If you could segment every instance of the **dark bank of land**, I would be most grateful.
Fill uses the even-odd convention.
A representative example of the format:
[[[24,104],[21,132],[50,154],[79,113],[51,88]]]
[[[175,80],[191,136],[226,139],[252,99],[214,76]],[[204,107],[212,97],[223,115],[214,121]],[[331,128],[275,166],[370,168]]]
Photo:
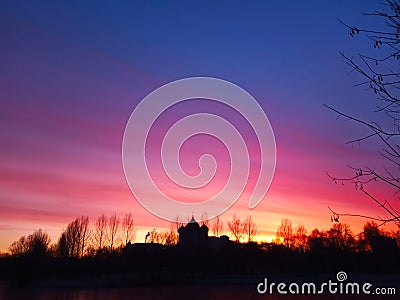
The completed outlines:
[[[47,255],[35,256],[29,255],[17,257],[9,256],[0,259],[0,281],[10,286],[82,287],[120,287],[174,285],[255,285],[265,277],[285,282],[335,279],[338,271],[345,271],[348,275],[348,280],[361,281],[365,279],[400,285],[400,248],[383,248],[379,251],[371,252],[356,252],[346,249],[327,247],[302,252],[291,250],[282,245],[249,243],[245,244],[228,243],[223,245],[169,246],[157,244],[131,244],[118,253],[100,253],[94,257],[66,258],[52,257]]]
[[[314,230],[307,236],[303,230],[299,233],[291,233],[290,222],[282,222],[288,225],[278,231],[281,241],[276,243],[263,243],[231,241],[227,236],[208,236],[208,227],[204,224],[200,225],[193,219],[185,225],[179,226],[177,230],[178,236],[171,230],[176,242],[169,244],[152,242],[132,244],[128,242],[119,248],[102,246],[85,252],[84,235],[78,233],[83,223],[88,224],[87,219],[78,219],[68,225],[67,229],[61,236],[57,244],[50,248],[48,236],[39,230],[26,237],[22,237],[11,245],[11,254],[0,256],[0,281],[9,286],[80,287],[114,287],[224,285],[249,285],[254,286],[266,277],[284,282],[313,280],[318,281],[333,279],[339,271],[346,272],[351,280],[360,280],[364,278],[399,285],[400,265],[400,247],[399,232],[383,232],[375,223],[367,223],[362,233],[354,237],[347,225],[336,222],[329,231]]]

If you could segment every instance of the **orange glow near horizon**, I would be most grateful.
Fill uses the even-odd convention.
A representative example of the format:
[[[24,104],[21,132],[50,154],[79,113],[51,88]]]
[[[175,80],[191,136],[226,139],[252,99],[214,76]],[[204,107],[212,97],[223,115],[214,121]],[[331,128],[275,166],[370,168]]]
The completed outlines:
[[[169,82],[195,76],[221,78],[242,87],[252,95],[267,116],[275,135],[277,156],[275,175],[269,190],[262,202],[252,210],[248,209],[249,197],[257,178],[252,172],[243,193],[236,203],[220,216],[225,224],[234,214],[243,220],[250,214],[260,233],[256,240],[272,240],[282,219],[290,218],[294,229],[299,224],[304,225],[309,233],[315,228],[327,230],[332,226],[330,207],[338,212],[386,217],[384,211],[348,182],[335,184],[325,173],[349,178],[355,173],[346,166],[380,168],[386,163],[377,152],[382,146],[379,139],[363,141],[358,145],[345,145],[348,141],[371,134],[366,128],[339,118],[324,107],[325,103],[358,117],[384,123],[388,121],[375,112],[376,96],[355,86],[360,78],[348,76],[348,67],[336,52],[342,50],[352,54],[355,50],[376,51],[367,39],[350,40],[345,29],[336,19],[344,17],[358,24],[363,20],[360,11],[376,11],[376,3],[364,1],[344,3],[297,1],[287,6],[278,1],[260,1],[247,6],[231,2],[227,10],[225,4],[218,2],[207,5],[181,4],[182,10],[166,4],[162,9],[129,1],[123,4],[99,5],[96,9],[81,2],[82,11],[69,1],[30,5],[22,5],[16,1],[8,1],[0,13],[0,18],[6,25],[1,27],[0,84],[0,252],[5,252],[12,242],[41,228],[56,242],[68,223],[83,215],[88,216],[92,226],[101,214],[109,216],[115,213],[122,219],[125,213],[132,213],[137,232],[137,241],[142,242],[146,233],[153,228],[163,231],[169,229],[169,223],[151,214],[138,203],[131,192],[125,178],[121,153],[125,127],[133,110],[146,95]],[[258,169],[262,156],[256,135],[251,129],[250,122],[230,106],[213,104],[203,99],[192,99],[166,109],[159,117],[145,152],[149,157],[149,171],[161,188],[172,198],[193,203],[218,193],[224,185],[231,169],[229,154],[222,143],[210,137],[196,138],[184,145],[178,159],[189,176],[199,173],[199,155],[213,153],[219,168],[214,181],[200,195],[197,189],[183,190],[166,176],[160,161],[160,134],[168,131],[168,125],[190,113],[213,113],[226,120],[243,136],[249,156],[260,159],[252,164],[243,159],[238,165]],[[399,196],[383,186],[372,184],[366,187],[400,212]],[[368,219],[341,216],[340,221],[349,224],[354,233],[359,233]],[[144,186],[143,191],[160,208],[164,203]],[[281,12],[289,12],[290,16],[282,23]],[[395,226],[387,224],[382,228],[393,231]],[[200,17],[206,14],[211,16],[205,21]],[[140,185],[144,178],[135,178]]]

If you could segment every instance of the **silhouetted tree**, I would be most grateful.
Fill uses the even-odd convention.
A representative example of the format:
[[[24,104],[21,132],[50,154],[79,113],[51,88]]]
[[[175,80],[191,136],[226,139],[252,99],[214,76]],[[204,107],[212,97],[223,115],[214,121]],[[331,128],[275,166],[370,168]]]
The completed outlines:
[[[33,255],[37,255],[39,256],[47,254],[49,247],[50,242],[50,238],[47,233],[39,229],[28,236],[29,253]]]
[[[204,225],[208,227],[209,225],[208,213],[206,212],[204,212],[201,216],[201,225]]]
[[[255,223],[253,221],[251,216],[248,216],[243,223],[243,228],[245,237],[247,238],[247,242],[252,242],[253,239],[257,233],[257,227]]]
[[[283,240],[284,245],[289,248],[291,248],[293,244],[293,231],[292,224],[290,220],[286,218],[285,218],[281,220],[281,224],[279,226],[276,233],[277,238],[282,238]]]
[[[369,133],[364,136],[349,141],[350,144],[359,143],[365,140],[375,139],[382,145],[382,149],[377,151],[383,159],[385,165],[381,170],[374,166],[368,166],[367,161],[363,167],[353,166],[354,175],[349,177],[341,178],[329,175],[335,182],[351,181],[359,191],[363,193],[385,211],[387,217],[378,216],[376,217],[357,214],[345,214],[334,211],[335,216],[354,216],[367,218],[384,223],[393,222],[400,226],[400,213],[387,201],[381,199],[372,191],[368,187],[371,182],[378,182],[384,185],[388,190],[392,190],[394,195],[400,193],[400,176],[399,172],[400,160],[400,82],[399,78],[400,74],[400,2],[396,0],[387,0],[382,10],[365,14],[366,16],[376,18],[381,21],[385,29],[361,28],[344,24],[349,30],[350,36],[366,35],[373,43],[374,48],[380,49],[380,55],[372,57],[360,54],[355,58],[340,52],[341,55],[352,70],[361,75],[362,80],[359,85],[368,87],[378,99],[378,106],[374,109],[380,121],[368,121],[361,118],[344,113],[329,106],[327,107],[342,117],[353,121],[368,129]]]
[[[243,224],[240,219],[241,218],[237,218],[235,214],[234,214],[231,221],[228,222],[228,227],[234,238],[236,242],[240,242],[240,241],[243,236],[244,232],[244,228]]]
[[[87,246],[87,242],[89,237],[89,218],[87,215],[86,217],[82,216],[80,219],[81,225],[81,256],[83,256],[85,251],[85,247]]]
[[[170,228],[168,231],[161,233],[162,239],[161,243],[165,245],[170,245],[168,246],[176,245],[178,242],[178,236],[177,231],[175,228],[176,226],[175,221],[173,224],[172,222]]]
[[[120,221],[120,220],[115,213],[109,217],[108,222],[109,237],[110,247],[110,251],[113,252],[116,240],[117,240],[118,236],[117,237]]]
[[[36,257],[41,257],[47,255],[48,253],[50,241],[48,234],[40,229],[38,229],[31,234],[26,237],[25,236],[21,237],[18,241],[14,242],[10,245],[9,250],[12,255],[20,256],[23,255],[28,255]]]
[[[105,241],[107,240],[107,226],[108,220],[107,218],[103,213],[97,220],[95,224],[94,234],[95,248],[101,251],[103,249]]]
[[[372,222],[365,224],[363,231],[359,240],[359,244],[363,245],[365,250],[377,254],[387,256],[386,258],[388,258],[396,252],[396,248],[398,248],[397,239],[396,235],[392,235],[379,229],[377,223]]]
[[[368,251],[372,251],[372,249],[371,245],[373,240],[377,237],[381,235],[381,233],[379,229],[377,224],[374,222],[367,222],[364,226],[363,231],[360,236],[358,243],[362,251],[363,250]]]
[[[223,222],[221,221],[219,216],[217,216],[211,223],[211,229],[214,235],[215,236],[219,237],[223,232],[224,227],[223,226]]]
[[[76,219],[70,223],[68,225],[64,232],[62,233],[57,245],[57,252],[59,256],[64,257],[74,257],[76,258],[84,255],[84,252],[88,236],[89,218],[83,216]]]
[[[181,219],[177,216],[173,224],[175,230],[178,231],[179,228],[185,224],[180,220]]]
[[[89,257],[95,257],[97,252],[97,250],[93,245],[89,244],[86,248],[86,256]]]
[[[307,231],[304,226],[299,224],[293,236],[294,243],[294,247],[300,251],[301,252],[303,252],[307,250]]]
[[[327,235],[328,233],[328,238],[330,242],[330,246],[342,251],[348,249],[348,250],[353,248],[355,243],[355,241],[352,233],[350,229],[349,225],[341,223],[337,223],[332,226],[332,228],[328,230]]]
[[[397,244],[397,248],[398,246],[400,249],[400,229],[396,231],[393,231],[392,233],[392,237],[396,240]]]
[[[153,228],[148,234],[148,236],[146,240],[147,243],[157,243],[161,244],[163,242],[163,238],[161,233],[156,230],[156,228]]]
[[[321,231],[316,228],[315,228],[308,237],[308,246],[311,251],[315,252],[319,252],[325,249],[329,246],[329,240],[326,231]]]
[[[125,241],[125,246],[130,242],[132,243],[135,239],[136,235],[135,233],[135,229],[132,214],[130,213],[126,213],[122,221],[122,226],[123,234]]]
[[[26,236],[23,236],[18,239],[20,240],[15,241],[9,246],[9,250],[12,255],[19,256],[28,253],[29,249],[28,241],[27,240]]]
[[[56,246],[56,256],[61,257],[69,257],[70,251],[69,252],[69,247],[67,239],[67,235],[65,231],[63,232],[62,232],[60,237]]]

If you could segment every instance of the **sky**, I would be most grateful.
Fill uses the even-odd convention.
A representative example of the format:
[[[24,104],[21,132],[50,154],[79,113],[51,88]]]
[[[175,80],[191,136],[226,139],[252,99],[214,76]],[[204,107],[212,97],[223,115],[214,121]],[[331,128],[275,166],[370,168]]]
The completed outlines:
[[[327,104],[351,114],[371,120],[380,117],[373,113],[376,100],[365,88],[354,87],[360,80],[338,55],[339,50],[351,55],[377,53],[370,41],[362,37],[352,38],[338,19],[360,26],[379,26],[376,21],[361,14],[381,8],[379,1],[217,1],[186,2],[174,1],[0,1],[0,251],[5,251],[12,241],[39,228],[48,231],[54,242],[68,222],[81,215],[88,215],[92,222],[101,214],[122,216],[127,212],[132,212],[136,225],[138,242],[143,242],[145,233],[153,228],[168,228],[169,224],[144,209],[135,199],[125,179],[121,154],[125,127],[133,110],[144,97],[161,86],[178,79],[201,76],[223,79],[242,87],[256,99],[268,117],[276,138],[277,161],[274,179],[264,200],[253,210],[248,210],[246,197],[242,197],[220,217],[226,222],[235,214],[242,218],[251,215],[258,227],[260,239],[272,239],[282,218],[289,218],[295,226],[302,223],[310,231],[314,228],[328,229],[331,225],[329,206],[340,212],[378,215],[380,210],[350,184],[334,184],[325,173],[347,176],[353,174],[346,166],[381,165],[380,158],[375,154],[379,145],[373,141],[353,146],[344,143],[365,133],[365,129],[339,118],[322,104]],[[164,125],[197,109],[223,113],[223,108],[193,104],[177,107],[159,122]],[[194,140],[192,146],[185,150],[188,172],[195,172],[199,153],[197,146],[205,143]],[[356,233],[361,230],[364,220],[344,217]],[[219,155],[226,155],[219,141],[211,141],[208,148],[217,147]],[[228,166],[223,156],[221,181]],[[380,190],[381,195],[390,199],[394,196]],[[222,185],[216,182],[212,187],[214,192]],[[169,188],[172,196],[182,195]]]

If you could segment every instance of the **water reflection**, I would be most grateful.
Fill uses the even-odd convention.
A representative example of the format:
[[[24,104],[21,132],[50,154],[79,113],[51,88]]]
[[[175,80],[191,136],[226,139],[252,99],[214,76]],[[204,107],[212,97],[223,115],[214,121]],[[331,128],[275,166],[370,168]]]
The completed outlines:
[[[9,300],[26,300],[24,299],[41,300],[107,300],[112,299],[125,300],[136,299],[140,300],[145,299],[187,299],[191,300],[202,299],[265,299],[273,300],[282,299],[357,299],[364,299],[366,296],[342,295],[299,295],[295,296],[291,295],[282,296],[278,295],[259,295],[255,287],[249,286],[183,286],[147,287],[125,288],[99,288],[87,289],[65,288],[30,288],[21,289],[0,287],[0,299]],[[373,299],[384,299],[384,297],[374,296]],[[392,296],[393,300],[397,296]]]

